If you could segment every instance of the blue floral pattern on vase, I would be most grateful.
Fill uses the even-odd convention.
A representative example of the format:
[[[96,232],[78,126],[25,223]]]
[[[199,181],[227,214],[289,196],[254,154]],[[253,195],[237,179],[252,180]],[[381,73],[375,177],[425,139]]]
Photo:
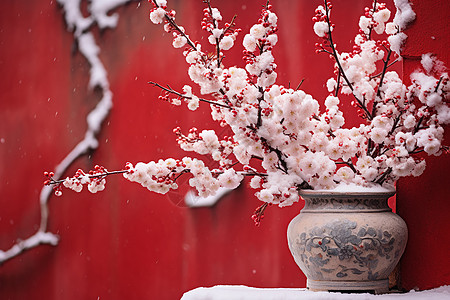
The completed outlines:
[[[298,251],[297,255],[309,270],[317,270],[310,276],[319,279],[324,278],[321,272],[335,274],[336,277],[342,279],[348,276],[350,273],[363,276],[370,280],[375,280],[379,279],[379,275],[376,269],[380,258],[384,258],[388,260],[395,259],[402,254],[397,251],[393,253],[395,240],[392,235],[387,231],[378,230],[369,226],[359,226],[356,222],[348,220],[336,220],[321,226],[317,226],[306,232],[301,233],[295,241]],[[314,265],[316,268],[309,268],[308,265]],[[336,260],[343,263],[336,264]]]

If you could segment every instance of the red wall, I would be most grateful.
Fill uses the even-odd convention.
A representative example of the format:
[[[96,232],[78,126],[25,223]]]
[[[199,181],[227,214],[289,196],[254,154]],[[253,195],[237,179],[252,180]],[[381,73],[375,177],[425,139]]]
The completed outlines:
[[[290,256],[285,236],[286,226],[304,204],[282,209],[270,208],[260,228],[254,227],[250,216],[259,203],[245,185],[225,197],[215,207],[190,209],[182,205],[183,193],[174,192],[166,196],[156,195],[119,177],[109,179],[106,191],[98,194],[65,192],[63,197],[50,199],[49,230],[62,238],[57,247],[40,246],[0,266],[0,299],[178,299],[185,291],[196,287],[220,284],[241,284],[262,287],[305,287],[305,278]],[[85,116],[99,100],[99,94],[87,89],[89,66],[79,52],[73,53],[73,37],[65,28],[61,10],[54,1],[22,1],[6,0],[0,2],[0,65],[3,73],[0,82],[0,248],[5,251],[19,239],[27,238],[37,230],[40,219],[38,198],[43,179],[42,171],[53,169],[82,138],[86,129]],[[114,97],[114,107],[99,137],[100,145],[97,151],[78,160],[69,173],[79,168],[89,169],[96,163],[111,169],[121,169],[126,161],[136,162],[185,155],[177,146],[172,131],[174,127],[207,129],[210,123],[207,108],[192,114],[156,100],[160,92],[146,84],[151,80],[169,84],[177,89],[188,83],[183,55],[170,47],[171,39],[148,20],[149,3],[132,3],[118,10],[120,17],[117,29],[94,33],[102,49],[101,58],[106,68]],[[450,282],[447,257],[449,217],[448,185],[436,184],[448,181],[449,156],[430,161],[427,171],[420,179],[405,179],[399,183],[397,202],[399,212],[407,221],[411,236],[402,265],[402,275],[406,288],[430,288]],[[275,54],[278,66],[279,83],[296,85],[304,78],[303,88],[320,99],[327,94],[323,84],[331,69],[328,57],[314,54],[314,44],[317,40],[312,31],[312,16],[319,1],[293,1],[274,2],[279,18],[279,42]],[[438,9],[421,4],[415,28],[409,31],[408,57],[404,65],[405,74],[417,66],[414,56],[422,50],[412,46],[427,45],[432,52],[439,52],[448,66],[445,26],[438,26],[448,15],[448,4],[441,0]],[[345,49],[355,30],[359,14],[370,2],[333,1],[338,45]],[[245,30],[258,18],[262,0],[220,2],[222,14],[229,21],[236,12],[238,25]],[[170,4],[178,11],[177,19],[199,40],[198,25],[203,7],[202,0],[179,1]],[[436,40],[421,42],[428,27],[437,25]],[[228,55],[229,64],[241,64],[239,47]],[[433,254],[430,258],[424,258],[425,253]]]
[[[450,261],[448,257],[450,246],[450,219],[449,215],[450,209],[450,178],[449,174],[450,162],[450,155],[442,155],[438,157],[431,157],[427,162],[427,168],[423,176],[416,178],[407,178],[400,180],[397,186],[397,211],[405,220],[409,228],[409,241],[404,255],[401,262],[401,279],[402,285],[406,290],[415,288],[426,289],[450,284]],[[403,65],[405,77],[419,67],[422,53],[434,53],[448,66],[450,65],[449,50],[448,28],[450,12],[450,1],[423,1],[415,0],[413,8],[416,14],[416,22],[405,32],[408,36],[404,51],[405,59]],[[450,134],[449,125],[445,135],[446,145],[450,143]]]

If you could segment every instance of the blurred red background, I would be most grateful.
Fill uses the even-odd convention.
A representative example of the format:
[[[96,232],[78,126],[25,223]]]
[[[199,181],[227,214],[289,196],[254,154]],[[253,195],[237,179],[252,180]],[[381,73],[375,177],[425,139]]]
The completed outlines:
[[[240,284],[261,287],[305,287],[306,279],[295,264],[287,248],[286,231],[288,223],[302,209],[302,202],[291,207],[269,209],[260,227],[255,227],[250,216],[260,203],[246,184],[225,196],[215,206],[204,208],[188,208],[183,204],[184,192],[174,192],[162,197],[117,176],[109,178],[106,190],[94,195],[84,191],[80,194],[67,190],[62,197],[50,197],[49,231],[61,236],[60,243],[55,248],[44,244],[0,265],[0,299],[179,299],[184,292],[197,287],[221,284]],[[23,1],[5,0],[0,2],[0,120],[0,249],[7,250],[19,239],[25,239],[36,232],[40,222],[39,199],[44,170],[52,170],[83,137],[86,130],[86,116],[101,98],[98,91],[88,89],[89,65],[83,56],[74,49],[73,34],[67,31],[62,10],[55,1]],[[161,91],[150,86],[147,81],[168,83],[177,90],[189,83],[183,55],[171,47],[171,38],[148,20],[149,2],[132,2],[116,10],[121,16],[114,30],[93,30],[101,50],[100,58],[108,72],[114,106],[99,136],[99,149],[77,160],[66,175],[71,175],[79,168],[90,169],[97,163],[111,169],[121,169],[127,161],[140,162],[187,155],[177,147],[172,129],[178,125],[186,130],[193,126],[203,129],[212,127],[207,106],[193,113],[157,100]],[[402,287],[426,289],[450,283],[448,252],[449,246],[449,156],[429,159],[427,170],[421,178],[405,178],[398,183],[397,211],[409,225],[410,237],[401,266]],[[279,18],[279,43],[275,50],[279,84],[296,86],[304,78],[302,88],[320,100],[328,94],[324,85],[332,70],[328,56],[314,54],[316,39],[312,30],[314,10],[322,1],[273,0]],[[419,66],[421,53],[433,52],[448,65],[448,29],[449,5],[447,1],[413,0],[417,19],[407,33],[404,61],[398,66],[406,76]],[[219,6],[225,21],[237,14],[237,24],[243,31],[234,50],[227,53],[226,64],[242,66],[240,42],[248,29],[259,17],[260,7],[266,1],[213,1],[213,6]],[[336,0],[332,3],[336,42],[342,51],[350,51],[350,41],[356,32],[359,15],[372,2]],[[194,39],[201,40],[200,25],[203,3],[199,0],[168,2],[177,12],[177,19]],[[350,105],[344,104],[344,110],[351,110]]]

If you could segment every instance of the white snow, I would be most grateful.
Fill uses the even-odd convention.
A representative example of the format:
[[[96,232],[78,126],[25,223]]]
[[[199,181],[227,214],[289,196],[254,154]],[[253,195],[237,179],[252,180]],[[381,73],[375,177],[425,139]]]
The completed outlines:
[[[65,13],[65,18],[69,31],[73,31],[75,36],[77,37],[84,31],[91,26],[92,22],[92,18],[84,18],[82,13],[80,4],[81,0],[56,0],[62,6]]]
[[[408,0],[394,0],[394,3],[397,9],[393,22],[399,26],[400,30],[404,30],[407,26],[410,23],[415,19],[416,15],[412,9],[411,5]]]
[[[391,49],[399,55],[402,54],[400,53],[403,45],[407,38],[407,36],[405,33],[401,32],[397,33],[388,37],[388,41],[390,45]]]
[[[0,250],[0,264],[5,261],[15,256],[28,249],[33,248],[41,244],[57,245],[59,239],[58,236],[48,232],[39,231],[32,236],[24,240],[20,241],[10,248],[9,250],[5,251]]]
[[[413,290],[407,293],[395,293],[379,295],[374,295],[366,293],[356,294],[338,293],[318,292],[314,292],[298,288],[256,288],[244,286],[219,286],[209,288],[201,287],[187,292],[182,296],[181,300],[300,300],[323,300],[344,299],[367,300],[375,299],[384,300],[400,300],[404,299],[413,300],[441,300],[450,299],[450,286],[445,286],[431,290],[417,292]]]
[[[88,8],[91,15],[85,18],[81,15],[80,0],[58,0],[64,11],[68,29],[74,31],[74,38],[78,43],[79,49],[82,55],[86,58],[90,65],[90,73],[89,88],[93,89],[97,86],[101,88],[102,92],[102,98],[93,110],[88,114],[87,119],[88,128],[83,139],[71,151],[56,167],[54,179],[60,179],[65,170],[79,157],[91,149],[96,149],[98,146],[98,141],[96,137],[101,128],[102,123],[108,115],[112,105],[112,93],[109,87],[109,83],[106,70],[99,57],[100,49],[96,42],[92,33],[85,30],[93,23],[97,23],[100,29],[116,26],[116,15],[110,16],[106,15],[110,10],[125,3],[129,2],[129,0],[92,0]],[[51,193],[51,189],[44,187],[41,191],[40,200],[42,206],[46,204]],[[115,18],[113,22],[111,18]]]
[[[119,14],[115,13],[111,15],[106,14],[113,9],[117,7],[121,6],[130,1],[131,0],[92,0],[90,5],[89,10],[92,16],[94,17],[100,28],[111,28],[116,26],[118,21],[118,15]]]
[[[422,56],[421,63],[425,70],[429,73],[430,73],[433,67],[434,63],[431,52],[426,54],[422,54]]]
[[[219,188],[217,192],[213,195],[207,197],[203,197],[197,196],[195,192],[191,191],[188,192],[185,196],[185,202],[187,206],[192,208],[195,207],[211,207],[215,205],[220,199],[234,189],[224,188]]]
[[[411,5],[408,0],[394,0],[394,3],[397,9],[394,19],[393,18],[393,23],[397,25],[400,31],[403,31],[407,26],[409,24],[415,19],[416,15],[412,9]],[[388,41],[391,45],[391,49],[399,55],[401,48],[407,37],[403,32],[399,32],[399,33],[392,35],[388,37]]]
[[[94,22],[97,23],[100,29],[111,28],[117,26],[118,17],[117,13],[108,16],[108,12],[117,7],[129,2],[131,0],[91,0],[88,8],[90,15],[84,18],[81,9],[81,0],[56,0],[64,8],[66,22],[69,30],[74,32],[74,36],[77,37],[81,36]]]
[[[313,191],[322,192],[350,192],[348,193],[355,192],[360,192],[365,193],[378,192],[382,193],[383,192],[391,192],[395,191],[395,188],[391,186],[383,186],[375,184],[371,186],[364,186],[358,185],[354,183],[339,183],[334,189],[320,190],[315,190]]]

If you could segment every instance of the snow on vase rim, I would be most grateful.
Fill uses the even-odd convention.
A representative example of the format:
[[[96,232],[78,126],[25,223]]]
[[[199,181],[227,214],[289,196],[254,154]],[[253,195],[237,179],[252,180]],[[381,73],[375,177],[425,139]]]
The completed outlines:
[[[331,194],[336,196],[339,195],[376,195],[385,194],[389,197],[393,196],[396,192],[395,186],[389,185],[382,185],[384,186],[374,184],[370,186],[362,186],[352,183],[347,184],[345,183],[339,183],[335,188],[331,189],[303,189],[299,191],[300,196],[317,195],[324,195]]]

